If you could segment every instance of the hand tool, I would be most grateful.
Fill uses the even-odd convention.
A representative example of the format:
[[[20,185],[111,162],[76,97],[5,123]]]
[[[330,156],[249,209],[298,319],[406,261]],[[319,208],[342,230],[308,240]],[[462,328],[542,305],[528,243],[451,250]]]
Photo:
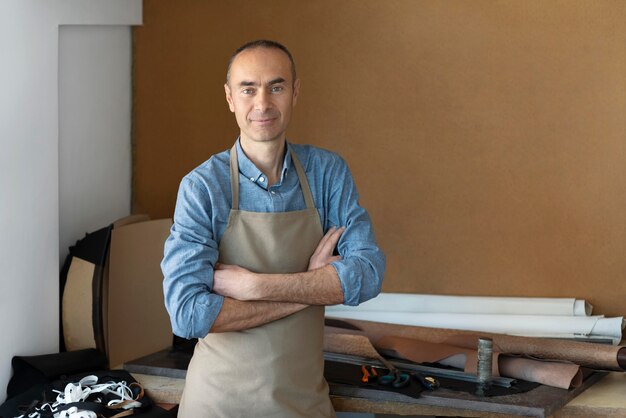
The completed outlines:
[[[440,387],[440,384],[438,380],[432,376],[425,376],[421,373],[416,371],[410,373],[424,388],[430,390],[434,390]]]
[[[406,373],[401,372],[392,364],[383,357],[379,355],[378,360],[382,362],[388,370],[387,374],[378,378],[378,383],[385,386],[390,385],[396,388],[401,388],[409,385],[410,375]]]
[[[370,370],[368,372],[368,366],[364,365],[361,365],[362,375],[362,382],[367,383],[373,382],[377,380],[378,376],[378,374],[376,370],[373,366],[369,366]]]

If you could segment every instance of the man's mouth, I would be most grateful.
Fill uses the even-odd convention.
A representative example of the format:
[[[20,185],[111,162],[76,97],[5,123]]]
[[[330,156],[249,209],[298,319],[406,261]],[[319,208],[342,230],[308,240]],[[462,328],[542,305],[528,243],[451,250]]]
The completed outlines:
[[[275,121],[277,119],[275,118],[267,118],[265,119],[253,119],[252,122],[255,123],[263,125],[269,124]]]

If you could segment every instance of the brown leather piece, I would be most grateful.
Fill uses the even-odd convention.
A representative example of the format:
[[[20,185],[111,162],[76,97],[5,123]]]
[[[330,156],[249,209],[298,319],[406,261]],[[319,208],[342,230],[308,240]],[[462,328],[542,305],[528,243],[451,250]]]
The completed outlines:
[[[626,367],[622,368],[620,364],[626,365],[626,351],[622,351],[625,347],[582,342],[523,337],[487,333],[400,325],[357,320],[344,320],[348,323],[361,329],[361,331],[352,331],[344,329],[329,329],[329,332],[356,333],[367,335],[375,347],[381,338],[388,336],[400,336],[433,343],[442,343],[470,349],[476,348],[476,340],[478,336],[493,338],[494,349],[501,353],[522,355],[544,359],[568,361],[578,365],[594,369],[624,371]],[[622,352],[621,362],[618,362],[618,354],[621,350]]]
[[[477,373],[477,351],[475,350],[438,343],[432,343],[410,338],[391,336],[387,336],[381,338],[376,341],[375,348],[380,349],[393,350],[404,358],[417,363],[439,363],[453,356],[461,355],[465,356],[465,360],[462,365],[465,372],[472,373]],[[496,376],[500,375],[498,363],[499,353],[494,352],[492,359],[492,373]]]
[[[375,349],[366,336],[333,332],[327,327],[324,340],[324,351],[328,352],[354,355],[369,358],[378,358],[379,354],[376,349],[392,350],[400,357],[418,363],[441,363],[450,364],[449,360],[454,356],[462,358],[461,363],[454,366],[463,368],[466,373],[476,373],[477,367],[477,351],[443,344],[425,342],[410,338],[389,336],[380,338]],[[499,375],[566,389],[579,386],[582,382],[582,372],[579,366],[571,363],[550,361],[541,361],[532,359],[502,355],[494,352],[492,368],[494,376]]]
[[[380,355],[373,346],[370,341],[366,336],[340,333],[333,333],[329,334],[325,332],[323,346],[325,352],[345,354],[374,359],[378,359]]]
[[[515,357],[502,355],[499,362],[501,375],[565,389],[572,387],[577,387],[582,384],[583,376],[580,366],[572,363],[551,361],[542,361],[520,357]]]
[[[506,356],[494,351],[493,356],[492,372],[494,376],[504,376],[566,389],[579,386],[582,382],[582,373],[579,366],[568,362],[544,361],[519,357]],[[459,366],[463,368],[465,372],[475,374],[477,370],[477,351],[445,344],[429,343],[410,338],[388,336],[380,338],[377,342],[376,349],[382,349],[393,350],[403,358],[419,363],[430,362],[441,362],[453,356],[464,355],[466,359]]]

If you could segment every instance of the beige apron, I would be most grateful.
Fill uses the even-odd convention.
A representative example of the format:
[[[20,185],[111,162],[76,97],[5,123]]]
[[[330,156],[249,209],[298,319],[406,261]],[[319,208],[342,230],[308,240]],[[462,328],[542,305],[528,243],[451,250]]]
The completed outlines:
[[[178,415],[183,418],[222,417],[334,417],[335,413],[330,402],[328,386],[323,376],[323,341],[324,307],[310,306],[301,311],[262,326],[238,332],[210,333],[197,344],[187,373],[185,387]],[[306,209],[300,211],[265,213],[242,211],[238,209],[239,187],[239,173],[236,146],[230,151],[230,171],[233,202],[227,227],[219,246],[219,262],[227,264],[235,264],[259,273],[289,273],[306,271],[309,260],[323,235],[320,221],[305,174],[294,152],[290,152],[306,203]]]

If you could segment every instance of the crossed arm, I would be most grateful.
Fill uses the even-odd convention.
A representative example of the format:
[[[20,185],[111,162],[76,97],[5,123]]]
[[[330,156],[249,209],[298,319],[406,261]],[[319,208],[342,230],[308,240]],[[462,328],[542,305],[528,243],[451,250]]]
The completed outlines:
[[[165,244],[164,257],[161,265],[164,276],[163,286],[165,303],[175,334],[187,338],[203,338],[207,333],[243,330],[271,322],[296,312],[310,305],[343,304],[353,306],[375,297],[380,291],[386,263],[385,256],[376,244],[371,221],[365,209],[360,206],[355,184],[344,161],[333,155],[324,155],[324,165],[321,169],[325,174],[319,186],[326,192],[318,197],[324,210],[320,215],[323,226],[345,225],[347,230],[332,230],[319,243],[306,272],[286,275],[254,274],[237,266],[215,265],[218,255],[219,227],[212,221],[220,212],[222,217],[231,209],[224,207],[224,189],[210,187],[207,173],[187,176],[181,181],[172,230]],[[333,251],[336,245],[342,256],[333,258]]]
[[[211,332],[237,331],[262,325],[279,319],[299,311],[310,305],[319,305],[338,304],[345,301],[338,274],[330,264],[334,261],[341,260],[341,256],[333,256],[333,251],[345,228],[331,228],[321,240],[311,258],[306,272],[287,274],[264,274],[254,273],[239,266],[218,264],[214,273],[213,292],[225,297],[222,307],[212,327]]]

